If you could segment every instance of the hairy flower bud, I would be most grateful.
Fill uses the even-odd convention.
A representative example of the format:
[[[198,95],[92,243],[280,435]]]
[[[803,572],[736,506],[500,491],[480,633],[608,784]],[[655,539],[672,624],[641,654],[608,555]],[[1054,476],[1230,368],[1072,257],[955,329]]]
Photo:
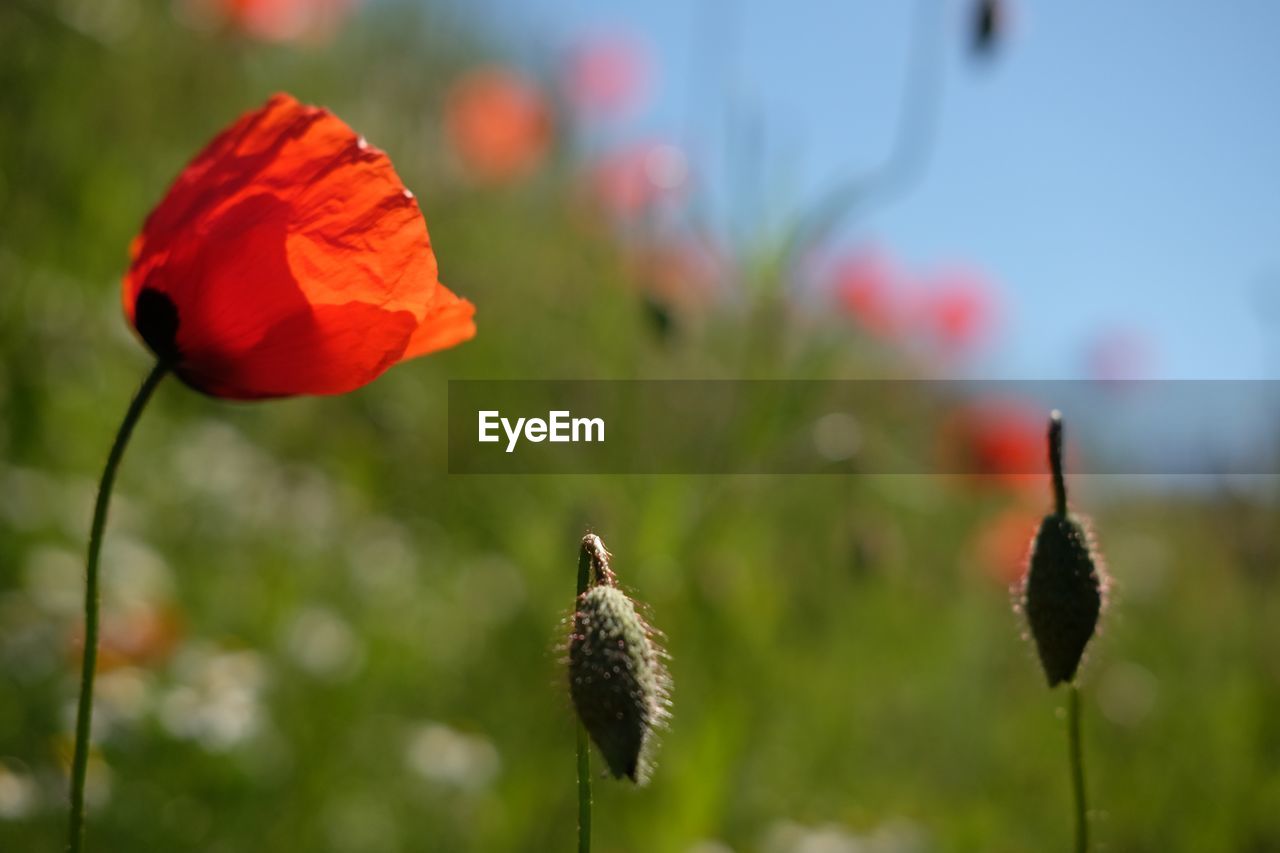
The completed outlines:
[[[1024,590],[1024,607],[1042,666],[1051,687],[1074,678],[1086,646],[1095,633],[1102,606],[1104,585],[1091,539],[1084,527],[1076,518],[1051,514],[1045,517],[1033,543]]]
[[[1022,593],[1022,603],[1043,669],[1051,687],[1074,679],[1086,647],[1096,631],[1106,589],[1105,575],[1091,535],[1080,519],[1069,513],[1063,467],[1062,415],[1055,410],[1050,416],[1048,440],[1055,511],[1044,518],[1033,541]]]
[[[599,549],[591,557],[602,562],[596,573],[601,582],[579,595],[569,643],[569,682],[571,697],[581,722],[607,762],[610,772],[617,778],[626,777],[641,784],[646,780],[654,729],[666,719],[668,679],[662,662],[663,654],[654,641],[652,628],[640,617],[632,600],[613,584],[613,576],[607,565],[607,554],[595,536],[589,537]]]

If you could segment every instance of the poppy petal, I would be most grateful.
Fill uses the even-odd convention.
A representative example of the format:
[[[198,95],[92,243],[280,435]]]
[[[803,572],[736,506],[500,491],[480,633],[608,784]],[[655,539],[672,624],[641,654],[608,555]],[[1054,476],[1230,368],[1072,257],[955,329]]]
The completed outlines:
[[[367,383],[398,360],[460,342],[474,334],[470,305],[438,285],[436,260],[418,203],[400,180],[388,158],[326,110],[303,105],[288,95],[277,95],[218,135],[184,170],[131,246],[132,264],[123,286],[124,311],[148,344],[192,385],[212,395],[239,398],[341,393]],[[177,320],[156,326],[154,310],[139,318],[138,301],[145,289],[165,298],[149,297],[148,309],[167,302]]]
[[[214,358],[203,360],[199,367],[179,374],[195,388],[220,398],[249,400],[303,394],[326,395],[346,393],[367,384],[397,361],[417,321],[410,312],[387,312],[367,304],[356,303],[339,306],[319,306],[306,314],[296,315],[277,325],[245,355],[221,361]]]
[[[427,316],[414,332],[404,352],[403,359],[409,359],[454,346],[472,338],[476,331],[474,320],[475,306],[470,302],[454,294],[442,285],[437,285],[432,306]]]

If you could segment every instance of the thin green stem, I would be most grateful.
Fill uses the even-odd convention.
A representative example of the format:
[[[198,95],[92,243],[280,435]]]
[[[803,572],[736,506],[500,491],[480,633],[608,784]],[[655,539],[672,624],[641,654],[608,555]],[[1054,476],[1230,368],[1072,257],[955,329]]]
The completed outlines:
[[[590,753],[587,733],[582,723],[578,720],[576,738],[578,787],[578,853],[590,853],[591,841],[591,798]],[[588,590],[592,561],[592,549],[585,537],[580,550],[577,578],[577,595],[575,599],[575,612],[577,608],[576,601]]]
[[[1075,853],[1085,853],[1088,848],[1087,810],[1083,761],[1081,745],[1081,724],[1080,693],[1077,684],[1071,683],[1069,691],[1068,732],[1069,754],[1075,810]]]
[[[95,505],[88,546],[84,608],[85,623],[81,677],[75,734],[75,742],[71,773],[70,812],[68,828],[68,850],[77,853],[82,850],[84,841],[84,790],[88,759],[99,626],[99,599],[98,566],[104,527],[116,472],[135,425],[155,389],[168,371],[168,364],[159,361],[148,375],[135,395],[118,430],[102,475]]]
[[[1069,762],[1072,785],[1075,816],[1075,853],[1085,853],[1088,848],[1087,810],[1081,736],[1081,705],[1079,687],[1074,682],[1069,685],[1068,702],[1068,734]],[[1068,510],[1063,461],[1063,425],[1061,412],[1055,410],[1051,413],[1048,434],[1049,453],[1054,497],[1054,512],[1061,517],[1066,517]]]
[[[1063,518],[1067,515],[1067,499],[1063,466],[1063,429],[1062,416],[1059,411],[1055,410],[1051,413],[1048,433],[1049,453],[1053,487],[1055,513]]]

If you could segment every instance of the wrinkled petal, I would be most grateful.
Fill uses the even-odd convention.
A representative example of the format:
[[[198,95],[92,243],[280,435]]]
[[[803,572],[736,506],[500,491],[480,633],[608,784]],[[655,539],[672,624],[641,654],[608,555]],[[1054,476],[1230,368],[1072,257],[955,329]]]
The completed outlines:
[[[343,393],[367,383],[398,360],[460,342],[475,332],[459,303],[471,307],[438,284],[436,263],[422,214],[384,153],[370,146],[341,121],[323,109],[305,106],[286,95],[276,95],[261,109],[244,116],[216,138],[184,170],[130,248],[134,260],[122,286],[125,314],[158,356],[176,352],[175,371],[190,384],[212,395],[238,398]],[[152,291],[149,307],[167,301],[176,317],[176,332],[147,325],[154,313],[140,317],[136,309],[143,290]]]
[[[417,321],[409,312],[388,313],[367,304],[354,303],[340,306],[318,306],[309,313],[296,315],[273,327],[269,333],[243,357],[221,360],[214,358],[202,361],[199,368],[188,371],[184,377],[198,389],[215,396],[233,399],[254,399],[306,394],[343,394],[369,383],[397,361]]]
[[[442,285],[436,288],[435,301],[427,316],[414,332],[404,352],[403,359],[412,358],[454,346],[470,339],[475,335],[474,304],[457,296]]]

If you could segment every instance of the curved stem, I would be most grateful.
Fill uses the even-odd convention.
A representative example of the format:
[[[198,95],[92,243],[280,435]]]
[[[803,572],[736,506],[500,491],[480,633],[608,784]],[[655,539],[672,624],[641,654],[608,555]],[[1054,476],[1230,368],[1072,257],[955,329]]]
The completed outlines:
[[[1048,435],[1049,453],[1054,495],[1054,510],[1056,514],[1063,517],[1067,516],[1067,500],[1063,464],[1063,433],[1062,415],[1057,409],[1051,413]]]
[[[578,777],[578,853],[589,853],[591,833],[591,805],[590,753],[587,734],[584,726],[580,720],[576,724],[577,771]],[[588,589],[594,552],[588,537],[584,537],[580,551],[577,578],[577,596],[575,600],[575,611],[577,608],[577,601]]]
[[[823,243],[859,205],[864,215],[873,204],[885,205],[908,193],[923,176],[936,140],[941,103],[943,50],[937,39],[944,16],[943,4],[927,0],[917,0],[912,23],[911,44],[896,130],[888,157],[874,171],[837,187],[818,202],[812,212],[801,220],[790,239],[787,262],[809,247]]]
[[[159,361],[148,375],[135,395],[120,426],[111,449],[101,478],[92,520],[86,564],[86,580],[84,604],[84,643],[75,735],[75,742],[71,773],[70,812],[68,830],[68,850],[77,853],[82,849],[84,838],[84,790],[88,759],[99,626],[99,598],[98,565],[104,527],[115,475],[132,431],[153,392],[168,371],[168,364]]]
[[[1069,754],[1075,809],[1075,853],[1085,853],[1088,848],[1087,812],[1083,763],[1081,744],[1081,726],[1080,695],[1078,685],[1071,683],[1069,693],[1069,711],[1068,728]]]

